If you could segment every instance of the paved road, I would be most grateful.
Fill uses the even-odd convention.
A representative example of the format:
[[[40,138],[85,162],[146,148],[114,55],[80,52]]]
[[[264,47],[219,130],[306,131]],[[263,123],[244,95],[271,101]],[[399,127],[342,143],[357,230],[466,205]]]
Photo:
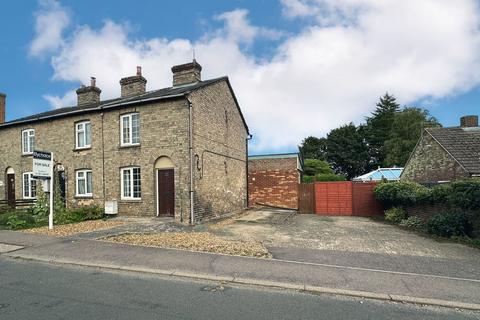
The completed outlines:
[[[197,282],[162,277],[150,276],[138,273],[120,273],[106,272],[99,269],[57,266],[32,262],[18,261],[0,256],[0,316],[2,320],[17,319],[210,319],[395,319],[480,319],[480,313],[393,303],[322,295],[318,296],[289,291],[266,290],[248,287],[222,287],[219,283]]]

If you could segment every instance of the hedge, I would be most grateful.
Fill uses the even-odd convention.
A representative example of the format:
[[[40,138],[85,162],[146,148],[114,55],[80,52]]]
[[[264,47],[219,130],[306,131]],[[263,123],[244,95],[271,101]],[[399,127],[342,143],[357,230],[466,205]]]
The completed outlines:
[[[387,207],[394,207],[392,206],[405,207],[412,206],[420,202],[427,200],[430,194],[430,190],[426,187],[417,183],[411,182],[395,182],[391,183],[385,182],[387,183],[381,183],[375,187],[374,192],[376,198],[383,204]]]
[[[412,206],[423,203],[445,204],[450,207],[468,210],[480,210],[480,179],[470,179],[468,180],[463,180],[450,183],[437,185],[429,188],[414,182],[402,182],[404,181],[386,183],[382,183],[377,186],[374,191],[375,197],[387,207],[397,206],[406,207]]]

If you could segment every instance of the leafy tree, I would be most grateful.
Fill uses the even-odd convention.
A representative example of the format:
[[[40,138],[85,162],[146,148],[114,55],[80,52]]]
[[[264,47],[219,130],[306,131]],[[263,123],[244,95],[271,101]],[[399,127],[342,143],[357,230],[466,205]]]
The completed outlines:
[[[385,145],[385,141],[389,139],[390,134],[395,115],[395,114],[399,112],[399,105],[396,101],[395,97],[387,93],[382,97],[380,97],[380,101],[376,104],[376,109],[372,112],[371,116],[366,118],[365,135],[365,139],[368,144],[373,168],[380,166],[386,166],[386,157],[387,157]]]
[[[332,130],[327,137],[327,160],[332,166],[336,173],[344,174],[349,179],[350,179],[364,173],[368,169],[370,159],[366,145],[361,130],[351,123]]]
[[[333,170],[327,162],[325,161],[314,159],[305,159],[304,164],[304,174],[308,176],[314,176],[318,174],[334,174]]]
[[[318,138],[310,136],[303,140],[300,146],[299,145],[300,153],[304,159],[310,159],[325,160],[326,144],[326,138]]]
[[[404,109],[395,115],[389,138],[385,142],[386,157],[385,162],[386,166],[404,166],[419,139],[422,132],[425,128],[441,126],[437,120],[434,117],[430,115],[428,111],[423,109],[410,107]]]

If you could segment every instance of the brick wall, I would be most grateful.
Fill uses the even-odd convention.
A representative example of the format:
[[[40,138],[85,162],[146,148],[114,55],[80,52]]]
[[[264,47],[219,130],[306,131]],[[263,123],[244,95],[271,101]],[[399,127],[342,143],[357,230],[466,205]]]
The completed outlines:
[[[249,175],[248,179],[249,187],[249,205],[254,206],[258,204],[264,204],[273,206],[298,209],[298,185],[300,181],[300,173],[297,168],[297,157],[293,158],[257,159],[249,159]]]
[[[154,163],[160,156],[167,156],[171,158],[175,166],[175,218],[180,219],[188,219],[189,213],[188,183],[189,179],[188,144],[188,110],[185,99],[178,99],[111,110],[102,114],[97,112],[29,124],[12,126],[0,129],[0,181],[5,181],[5,173],[8,166],[15,170],[16,190],[16,199],[22,199],[22,173],[32,171],[32,157],[22,155],[21,146],[21,130],[31,128],[35,129],[36,149],[41,150],[52,151],[57,162],[63,165],[66,175],[66,190],[67,206],[72,207],[96,204],[103,207],[104,200],[118,200],[119,214],[151,216],[156,215],[156,200],[154,170]],[[141,166],[141,200],[121,200],[120,179],[120,167]],[[140,145],[133,147],[120,147],[120,114],[139,112],[140,118]],[[89,198],[79,198],[75,196],[75,173],[76,169],[92,169],[93,196]],[[83,150],[75,150],[75,132],[74,123],[86,120],[91,122],[92,148]],[[0,198],[5,198],[5,188],[1,187]],[[104,155],[102,149],[103,145],[105,149]]]
[[[451,181],[469,177],[468,173],[442,148],[433,138],[428,132],[424,131],[420,140],[404,170],[401,177],[401,180],[413,181],[421,183],[428,183],[440,181]]]
[[[247,131],[242,120],[233,96],[226,81],[220,81],[206,88],[197,90],[189,95],[193,108],[193,151],[195,155],[194,183],[195,199],[195,212],[197,221],[207,218],[213,218],[244,209],[247,205],[246,190],[247,186],[246,159],[246,145]]]

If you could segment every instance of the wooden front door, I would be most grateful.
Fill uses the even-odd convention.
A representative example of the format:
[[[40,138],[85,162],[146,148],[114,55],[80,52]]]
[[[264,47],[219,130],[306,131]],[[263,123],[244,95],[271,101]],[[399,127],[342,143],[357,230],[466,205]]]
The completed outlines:
[[[158,206],[158,215],[167,216],[174,216],[174,169],[163,169],[157,171],[157,184]]]
[[[13,208],[14,206],[15,208],[15,174],[7,174],[7,201],[9,206]]]

